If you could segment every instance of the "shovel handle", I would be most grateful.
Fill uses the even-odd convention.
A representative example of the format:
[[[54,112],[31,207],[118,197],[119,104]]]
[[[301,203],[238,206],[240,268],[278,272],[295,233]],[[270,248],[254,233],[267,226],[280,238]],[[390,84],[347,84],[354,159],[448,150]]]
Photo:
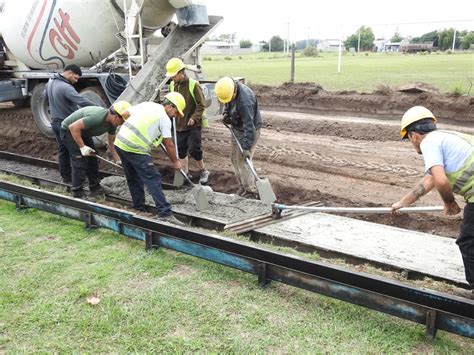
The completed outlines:
[[[184,176],[184,177],[193,187],[196,186],[189,178],[187,174],[185,173],[183,169],[180,169],[181,174]],[[160,145],[162,149],[163,149],[166,154],[168,154],[168,152],[166,148],[162,142]]]
[[[110,164],[114,166],[122,169],[123,167],[118,164],[115,163],[102,157],[101,156],[96,154],[95,156],[99,159]]]
[[[272,208],[277,211],[288,210],[300,210],[316,212],[324,212],[347,213],[391,213],[391,207],[321,207],[299,206],[290,206],[279,204],[272,204]],[[444,206],[430,206],[426,207],[402,207],[396,211],[408,213],[421,212],[440,212],[444,210]]]
[[[241,145],[232,128],[231,127],[224,123],[224,125],[228,128],[231,133],[241,153],[242,155],[243,153],[243,149]],[[254,168],[252,163],[249,158],[245,158],[246,161],[252,173],[257,180],[260,180]]]

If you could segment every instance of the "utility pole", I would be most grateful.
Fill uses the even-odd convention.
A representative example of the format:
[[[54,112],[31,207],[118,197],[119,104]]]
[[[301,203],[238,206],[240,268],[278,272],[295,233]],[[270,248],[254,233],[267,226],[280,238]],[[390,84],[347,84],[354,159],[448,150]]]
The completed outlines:
[[[291,23],[287,22],[287,53],[289,53],[290,36],[289,34],[290,32],[290,24]]]
[[[361,38],[360,33],[360,29],[359,27],[358,34],[358,42],[357,51],[359,54],[360,50],[360,36]]]
[[[291,47],[291,71],[290,80],[293,84],[294,83],[295,69],[295,55],[296,47],[294,42]]]
[[[311,27],[307,26],[307,36],[306,45],[306,49],[309,45],[310,33],[310,28]]]
[[[456,50],[455,49],[456,33],[456,29],[455,27],[454,32],[453,38],[452,51]]]

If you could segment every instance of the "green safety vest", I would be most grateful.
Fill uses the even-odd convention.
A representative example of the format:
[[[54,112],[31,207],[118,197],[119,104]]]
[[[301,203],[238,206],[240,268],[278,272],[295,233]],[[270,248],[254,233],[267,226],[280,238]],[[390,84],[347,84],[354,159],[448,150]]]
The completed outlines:
[[[115,139],[115,145],[125,151],[140,154],[146,154],[151,155],[151,148],[159,146],[163,139],[162,135],[153,141],[149,136],[148,129],[154,125],[157,125],[160,118],[154,117],[140,117],[140,119],[133,120],[133,123],[127,120],[121,127]]]
[[[450,173],[446,173],[448,180],[453,192],[463,196],[466,202],[474,202],[474,152],[471,152],[470,157],[466,161],[464,165],[458,170],[454,172]],[[451,131],[438,130],[438,131],[452,134],[456,135],[464,140],[472,146],[474,146],[474,136],[467,134]]]
[[[199,83],[199,82],[194,79],[190,78],[189,79],[189,85],[188,89],[196,105],[197,103],[194,92],[195,85]],[[201,127],[205,128],[209,127],[209,123],[207,117],[205,117],[206,112],[204,110],[202,118]],[[171,81],[170,85],[169,86],[169,90],[170,92],[174,92],[174,88],[175,86],[174,81]]]

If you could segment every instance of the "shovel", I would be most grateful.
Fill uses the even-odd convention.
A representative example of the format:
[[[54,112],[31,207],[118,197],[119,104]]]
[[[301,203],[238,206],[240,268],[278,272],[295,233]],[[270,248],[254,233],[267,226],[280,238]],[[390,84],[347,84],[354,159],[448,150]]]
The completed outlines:
[[[250,159],[246,158],[245,159],[250,169],[256,180],[256,185],[260,199],[263,203],[268,204],[272,203],[272,202],[276,201],[276,196],[273,190],[270,182],[267,178],[261,179],[258,176],[256,172]],[[241,153],[243,154],[243,149],[232,128],[226,124],[224,125],[229,129]]]
[[[194,197],[196,204],[197,209],[200,211],[208,209],[210,206],[207,198],[206,191],[213,193],[212,192],[212,188],[209,186],[202,186],[201,184],[197,185],[192,182],[187,175],[181,168],[180,172],[182,176],[183,177],[193,186],[191,191]],[[161,143],[161,148],[168,154],[167,150],[163,143]]]

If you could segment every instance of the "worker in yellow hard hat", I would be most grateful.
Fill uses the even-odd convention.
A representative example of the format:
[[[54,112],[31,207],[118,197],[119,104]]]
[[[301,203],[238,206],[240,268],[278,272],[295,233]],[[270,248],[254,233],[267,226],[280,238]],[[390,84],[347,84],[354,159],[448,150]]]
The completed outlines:
[[[456,241],[461,252],[464,264],[466,278],[472,290],[468,292],[459,291],[464,297],[474,298],[474,280],[474,152],[473,148],[474,140],[473,136],[452,131],[436,130],[436,118],[430,110],[421,106],[415,106],[408,110],[402,117],[400,133],[402,139],[408,139],[418,153],[423,155],[425,169],[425,175],[418,185],[401,199],[392,205],[392,212],[396,214],[398,209],[409,206],[434,188],[437,189],[444,203],[444,214],[449,215],[457,215],[461,210],[455,199],[454,193],[463,196],[465,202],[463,222],[461,226],[460,235]]]
[[[225,105],[223,113],[223,122],[231,127],[240,143],[243,150],[243,154],[234,140],[232,138],[231,157],[231,161],[233,165],[235,174],[241,186],[235,193],[243,197],[252,198],[258,198],[255,178],[246,162],[246,158],[251,159],[254,155],[262,124],[261,116],[256,95],[248,86],[230,77],[223,77],[216,82],[215,91],[218,100]]]
[[[179,158],[183,166],[183,170],[187,173],[189,178],[193,179],[189,172],[188,153],[196,162],[199,169],[199,183],[204,184],[208,184],[209,172],[204,166],[202,144],[202,127],[206,127],[205,110],[205,99],[202,88],[198,81],[187,76],[185,71],[186,67],[182,60],[178,58],[171,58],[166,65],[167,76],[171,78],[171,82],[169,88],[169,92],[177,92],[183,95],[186,103],[186,107],[184,111],[184,117],[176,122],[177,140],[177,146]]]
[[[175,91],[166,95],[160,104],[152,102],[144,102],[134,106],[129,110],[131,115],[122,126],[117,135],[115,142],[115,147],[120,157],[132,199],[134,208],[140,211],[145,211],[145,198],[144,185],[153,198],[158,214],[158,219],[179,225],[185,224],[175,218],[171,210],[171,206],[167,201],[162,189],[161,176],[153,161],[151,154],[152,148],[159,147],[161,143],[165,146],[170,159],[175,169],[180,170],[182,166],[176,154],[171,133],[171,117],[183,117],[186,104],[183,96]]]
[[[93,137],[108,133],[109,150],[112,157],[116,162],[121,161],[114,147],[117,127],[123,124],[125,120],[129,117],[129,110],[131,106],[127,101],[119,101],[111,105],[109,109],[97,106],[90,106],[82,108],[76,111],[63,120],[61,126],[60,137],[67,150],[70,157],[72,168],[72,186],[71,190],[74,198],[85,198],[84,185],[87,176],[89,183],[90,196],[95,197],[104,193],[104,189],[100,184],[98,164],[98,160],[95,156],[95,149]]]

